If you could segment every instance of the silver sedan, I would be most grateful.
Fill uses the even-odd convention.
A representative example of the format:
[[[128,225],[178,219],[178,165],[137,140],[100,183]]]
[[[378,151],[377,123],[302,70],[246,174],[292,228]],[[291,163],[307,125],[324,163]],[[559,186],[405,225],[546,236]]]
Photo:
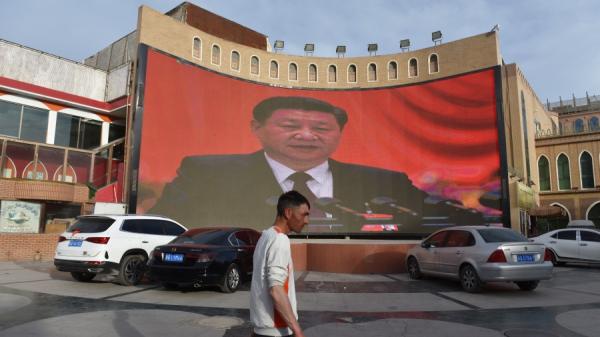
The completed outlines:
[[[528,291],[535,289],[540,280],[551,279],[553,267],[550,252],[546,250],[543,244],[530,242],[522,235],[510,229],[497,227],[477,226],[458,226],[440,230],[432,234],[407,252],[406,263],[410,278],[415,279],[421,278],[423,274],[459,279],[464,290],[468,292],[479,292],[484,282],[495,282],[500,281],[515,282],[520,289]]]

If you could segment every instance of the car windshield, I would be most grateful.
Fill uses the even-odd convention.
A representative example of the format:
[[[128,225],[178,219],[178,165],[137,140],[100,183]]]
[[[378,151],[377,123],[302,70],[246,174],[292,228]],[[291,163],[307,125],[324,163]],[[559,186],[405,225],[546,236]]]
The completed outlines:
[[[92,233],[97,233],[106,231],[116,220],[110,218],[104,217],[81,217],[73,224],[67,229],[67,232]]]
[[[227,233],[222,231],[211,230],[213,231],[205,231],[199,232],[185,233],[178,237],[174,239],[171,243],[178,244],[199,244],[220,245],[224,245],[227,239]]]
[[[492,228],[485,229],[481,229],[477,230],[485,242],[489,243],[506,242],[525,242],[529,241],[522,235],[514,231],[508,229]]]

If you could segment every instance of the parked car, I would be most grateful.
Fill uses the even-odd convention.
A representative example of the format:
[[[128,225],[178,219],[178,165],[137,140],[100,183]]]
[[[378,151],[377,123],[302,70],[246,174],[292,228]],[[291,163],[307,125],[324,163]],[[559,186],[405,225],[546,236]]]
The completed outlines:
[[[551,260],[554,265],[562,265],[571,262],[600,263],[600,230],[593,228],[572,228],[560,229],[548,232],[537,237],[531,238],[531,241],[545,244],[551,255]]]
[[[538,285],[539,281],[551,278],[553,269],[549,253],[542,244],[529,242],[524,236],[510,229],[505,228],[481,226],[458,226],[440,230],[432,234],[407,252],[406,263],[410,279],[420,279],[424,274],[459,279],[462,287],[466,292],[479,292],[484,283],[502,281],[515,282],[520,289],[527,291],[534,290]]]
[[[211,285],[216,285],[225,293],[236,292],[244,278],[252,273],[253,257],[255,246],[261,234],[253,229],[241,228],[195,228],[187,231],[166,245],[156,247],[148,263],[150,273],[152,278],[162,283],[165,288],[175,288],[179,286],[192,286],[197,287]]]
[[[116,276],[117,281],[123,285],[134,285],[140,282],[144,275],[147,258],[156,246],[168,243],[176,237],[186,231],[185,227],[171,219],[158,216],[128,215],[94,215],[79,217],[59,238],[54,258],[54,264],[59,271],[70,272],[74,279],[84,282],[90,282],[97,274],[107,274]]]

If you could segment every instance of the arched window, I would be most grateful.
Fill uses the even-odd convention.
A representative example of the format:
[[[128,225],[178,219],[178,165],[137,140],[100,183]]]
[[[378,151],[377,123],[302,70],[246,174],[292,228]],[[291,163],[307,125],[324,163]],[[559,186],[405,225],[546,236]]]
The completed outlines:
[[[550,181],[550,174],[549,163],[548,159],[544,156],[541,156],[538,161],[539,181],[539,185],[540,191],[549,191],[551,190]]]
[[[194,37],[193,42],[193,52],[192,54],[193,58],[201,59],[201,42],[200,38],[196,37]]]
[[[581,180],[582,188],[594,188],[594,180],[593,165],[593,161],[591,155],[587,151],[583,151],[580,157],[580,164]]]
[[[251,59],[251,74],[258,75],[259,73],[259,60],[257,56],[252,56]]]
[[[439,67],[438,58],[437,54],[431,54],[429,58],[429,72],[431,73],[435,73],[439,72]]]
[[[330,65],[328,68],[328,82],[337,82],[337,70],[335,65]]]
[[[348,70],[348,82],[356,82],[357,80],[356,75],[357,69],[355,65],[349,65]]]
[[[582,119],[576,119],[574,122],[574,132],[579,133],[584,131],[584,123]]]
[[[417,59],[413,58],[409,60],[409,77],[417,77],[418,75],[418,66]]]
[[[270,77],[273,78],[279,78],[278,65],[278,63],[274,60],[273,59],[270,63]]]
[[[377,68],[376,64],[372,63],[370,63],[368,67],[368,81],[377,81]]]
[[[317,77],[317,66],[314,64],[310,64],[309,67],[309,73],[308,80],[311,82],[317,82],[318,78]]]
[[[559,190],[566,190],[571,189],[569,161],[568,157],[564,154],[560,154],[557,160],[558,177],[559,185]]]
[[[390,80],[394,80],[398,78],[398,69],[397,64],[395,61],[391,61],[388,65],[388,79]]]
[[[288,78],[293,81],[297,81],[298,79],[297,65],[294,63],[290,63],[289,66]]]
[[[220,65],[220,59],[221,61],[220,52],[220,47],[217,45],[213,45],[212,50],[212,57],[211,62],[216,65]]]
[[[592,131],[596,131],[600,130],[599,120],[598,118],[594,116],[588,122],[589,130]]]
[[[589,220],[593,221],[596,227],[596,228],[600,228],[600,202],[597,202],[594,204],[588,209],[586,218]]]
[[[240,68],[240,54],[236,51],[232,51],[231,58],[231,68],[234,70],[239,70]]]

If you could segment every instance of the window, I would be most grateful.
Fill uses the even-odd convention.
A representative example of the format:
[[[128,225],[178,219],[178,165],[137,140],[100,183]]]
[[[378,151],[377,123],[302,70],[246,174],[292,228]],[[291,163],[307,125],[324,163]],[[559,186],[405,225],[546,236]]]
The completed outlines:
[[[348,82],[356,82],[357,80],[356,76],[357,70],[355,65],[349,65],[348,70]]]
[[[49,111],[41,109],[8,102],[0,101],[0,134],[25,140],[43,143],[46,142],[46,138],[48,127],[48,123]]]
[[[368,66],[368,81],[377,81],[377,68],[376,64],[372,63],[371,62]]]
[[[487,228],[485,229],[481,229],[477,230],[486,243],[512,242],[528,242],[527,238],[522,235],[521,234],[509,229],[495,228]]]
[[[457,230],[449,231],[448,238],[447,236],[445,247],[464,247],[471,246],[475,245],[475,240],[473,236],[470,232],[466,231]]]
[[[240,54],[236,51],[232,51],[231,56],[231,69],[235,70],[239,70],[240,68]]]
[[[259,61],[258,57],[254,56],[252,56],[251,59],[251,74],[256,75],[260,74],[259,73]]]
[[[56,125],[55,144],[62,146],[87,149],[92,149],[100,146],[102,123],[99,121],[86,119],[81,117],[58,113],[57,118]]]
[[[598,118],[594,116],[588,122],[588,126],[590,131],[596,131],[600,130],[599,120]]]
[[[397,63],[394,61],[393,61],[388,64],[388,79],[390,80],[394,80],[398,78],[398,70]]]
[[[317,75],[317,66],[314,64],[310,64],[309,67],[308,81],[312,82],[316,82],[318,80]]]
[[[594,182],[593,163],[591,155],[585,150],[580,157],[580,167],[582,188],[594,188]]]
[[[108,140],[109,142],[125,137],[125,127],[124,125],[114,124],[110,124],[109,127],[109,138]]]
[[[288,76],[289,80],[293,81],[297,81],[298,80],[298,76],[297,65],[294,63],[290,63],[289,65],[289,69]]]
[[[576,119],[574,122],[574,132],[579,133],[583,132],[584,130],[584,123],[582,119]]]
[[[220,55],[220,47],[217,45],[213,45],[212,50],[212,55],[211,62],[216,65],[220,65],[221,56]]]
[[[548,160],[545,156],[541,156],[538,161],[539,181],[540,191],[551,191],[550,180],[549,162]]]
[[[178,244],[201,244],[220,245],[224,245],[226,244],[229,233],[221,230],[215,229],[204,229],[198,230],[194,229],[189,232],[185,235],[180,236],[174,239],[171,243]]]
[[[560,231],[558,234],[558,239],[561,240],[576,240],[576,231],[574,230],[567,230],[563,231]]]
[[[161,221],[165,235],[176,236],[181,234],[185,232],[185,229],[175,223],[168,221],[164,220],[162,221]]]
[[[235,236],[240,246],[246,246],[251,245],[251,240],[249,235],[247,231],[239,231],[235,233]]]
[[[193,40],[193,52],[192,54],[193,58],[201,59],[201,42],[200,38],[196,37]]]
[[[106,231],[113,224],[115,220],[110,218],[100,217],[81,217],[73,224],[67,229],[67,232],[77,231],[81,233],[98,233]]]
[[[417,77],[418,75],[418,66],[417,59],[413,58],[409,60],[409,77]]]
[[[600,234],[595,232],[580,230],[581,241],[596,242],[600,242]]]
[[[429,58],[429,70],[430,74],[439,72],[439,67],[438,58],[437,54],[431,54]]]
[[[436,234],[431,237],[423,243],[432,247],[442,247],[446,237],[448,231],[444,231]]]
[[[595,202],[589,209],[587,213],[587,219],[593,221],[596,227],[600,228],[600,202]]]
[[[336,66],[332,65],[331,64],[328,68],[328,82],[337,82],[337,71]]]
[[[275,61],[273,59],[270,63],[270,77],[273,78],[279,78],[278,65],[279,64]]]
[[[565,154],[560,154],[557,161],[558,176],[559,184],[559,190],[566,190],[571,188],[570,177],[569,160]]]

